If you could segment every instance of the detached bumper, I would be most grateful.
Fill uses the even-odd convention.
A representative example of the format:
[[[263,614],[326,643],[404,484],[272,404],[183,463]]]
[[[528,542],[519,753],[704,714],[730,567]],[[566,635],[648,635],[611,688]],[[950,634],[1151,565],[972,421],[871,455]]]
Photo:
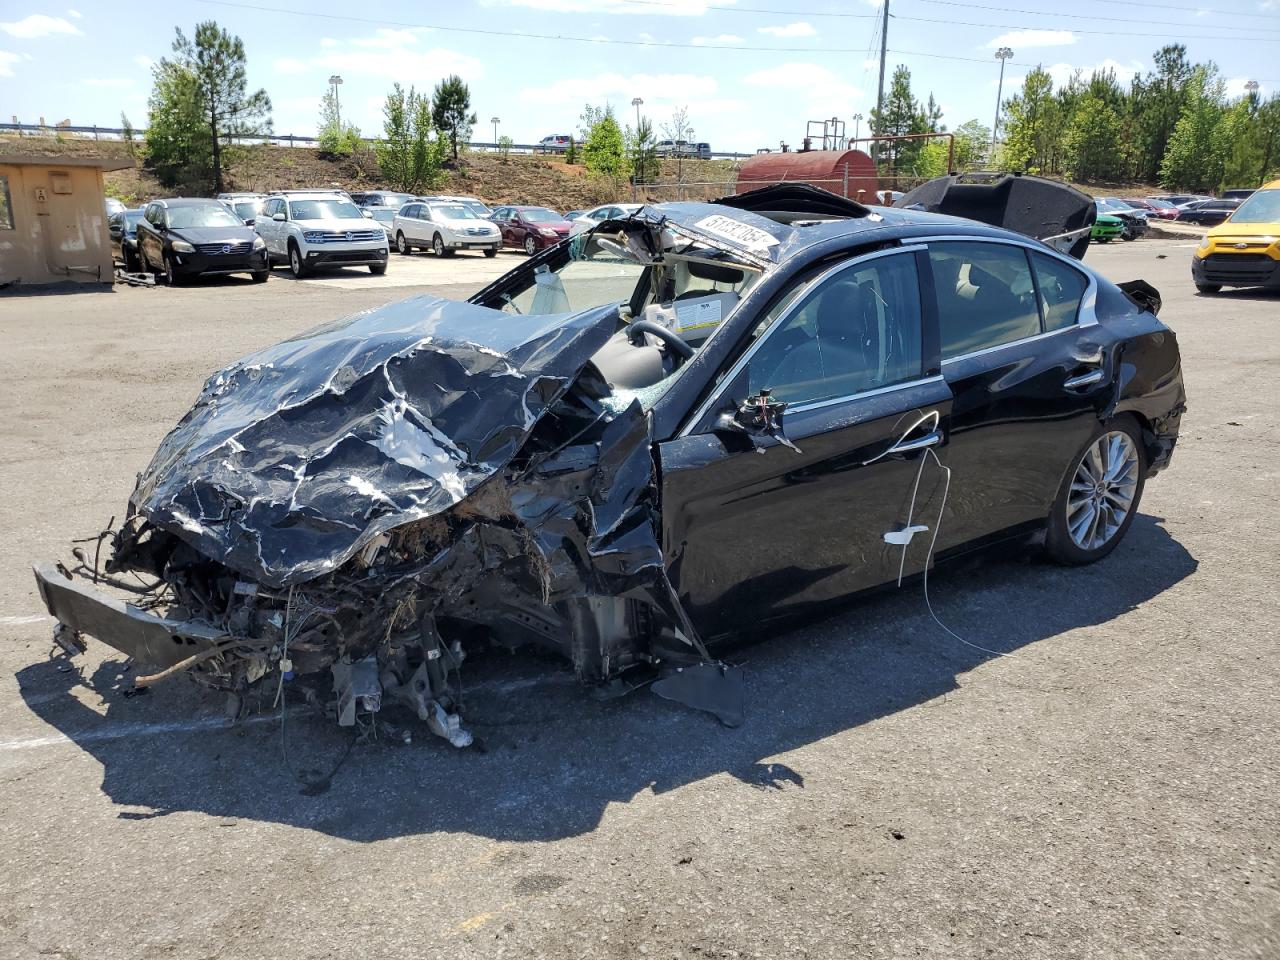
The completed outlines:
[[[203,624],[166,619],[144,612],[129,604],[108,595],[81,580],[67,577],[53,564],[36,564],[33,570],[41,596],[50,614],[70,629],[92,636],[138,661],[162,668],[173,665],[215,645],[216,640],[226,638],[228,634]]]
[[[1194,282],[1200,284],[1218,284],[1228,286],[1259,286],[1280,288],[1280,261],[1274,259],[1265,253],[1213,253],[1203,259],[1197,256],[1192,256],[1192,274]]]
[[[247,254],[234,256],[228,256],[205,254],[173,254],[172,259],[176,273],[185,276],[212,275],[261,272],[268,270],[266,249]]]

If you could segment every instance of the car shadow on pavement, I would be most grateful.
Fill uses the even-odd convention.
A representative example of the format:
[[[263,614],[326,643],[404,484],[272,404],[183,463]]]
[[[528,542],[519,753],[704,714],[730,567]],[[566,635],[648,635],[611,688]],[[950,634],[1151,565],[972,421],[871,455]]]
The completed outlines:
[[[958,690],[958,678],[994,657],[950,638],[927,615],[919,582],[846,608],[827,620],[726,654],[746,672],[747,720],[739,729],[724,729],[708,716],[660,699],[642,688],[621,699],[603,702],[591,696],[558,661],[531,655],[487,654],[463,668],[467,719],[484,747],[456,751],[414,721],[412,744],[379,742],[347,751],[351,736],[320,716],[291,707],[285,741],[276,714],[229,727],[221,717],[221,698],[176,678],[145,696],[125,697],[131,679],[113,659],[83,678],[62,659],[50,659],[19,671],[20,689],[30,709],[103,765],[102,790],[130,820],[183,811],[296,826],[359,842],[434,832],[463,832],[510,841],[544,841],[589,832],[609,806],[727,773],[750,789],[805,789],[806,771],[788,752]],[[1061,681],[1062,659],[1080,651],[1080,639],[1062,634],[1122,617],[1190,575],[1198,563],[1154,518],[1141,514],[1111,557],[1087,568],[1060,568],[1032,556],[995,560],[933,575],[930,594],[939,617],[960,635],[990,650],[1007,652],[1047,643],[1061,690],[1044,692],[1077,701],[1092,675],[1082,663],[1080,684]],[[345,762],[323,794],[302,797],[296,771],[330,769],[345,755]],[[1034,658],[1017,667],[1018,682],[1037,684]],[[964,681],[967,688],[1003,682],[986,671]],[[85,705],[99,696],[106,715]]]

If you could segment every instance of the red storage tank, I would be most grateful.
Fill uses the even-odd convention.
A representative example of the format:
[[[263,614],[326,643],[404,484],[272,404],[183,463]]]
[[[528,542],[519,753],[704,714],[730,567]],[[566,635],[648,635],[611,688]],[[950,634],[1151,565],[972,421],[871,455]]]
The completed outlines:
[[[741,193],[778,183],[789,182],[807,183],[845,197],[871,204],[877,203],[878,182],[874,162],[869,155],[859,150],[848,149],[758,154],[744,161],[739,172],[735,192]]]

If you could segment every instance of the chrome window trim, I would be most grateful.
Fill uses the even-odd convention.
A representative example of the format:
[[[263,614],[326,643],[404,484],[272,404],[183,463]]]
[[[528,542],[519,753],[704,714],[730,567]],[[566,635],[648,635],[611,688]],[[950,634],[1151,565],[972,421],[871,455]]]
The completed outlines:
[[[847,395],[818,401],[813,401],[801,404],[789,405],[786,409],[787,415],[793,415],[866,398],[917,387],[932,383],[944,381],[944,377],[939,374]]]
[[[715,386],[707,398],[684,423],[676,438],[690,435],[694,425],[700,422],[722,397],[727,385],[732,383],[755,354],[791,317],[798,307],[814,289],[833,276],[855,266],[888,256],[925,251],[925,247],[914,240],[908,245],[886,248],[837,263],[809,280],[768,330],[749,347]],[[788,410],[801,411],[830,403],[835,403],[908,385],[939,379],[931,377],[856,394],[788,406]],[[925,319],[922,308],[921,323]]]
[[[1051,337],[1078,329],[1074,326],[1046,332],[1010,341],[940,360],[943,367],[951,364],[992,353],[1012,347],[1033,343]]]

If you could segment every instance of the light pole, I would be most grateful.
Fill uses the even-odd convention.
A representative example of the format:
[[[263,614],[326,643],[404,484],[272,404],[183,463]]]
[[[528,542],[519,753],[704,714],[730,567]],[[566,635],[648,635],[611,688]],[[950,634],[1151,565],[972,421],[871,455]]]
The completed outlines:
[[[333,92],[336,118],[338,127],[340,132],[341,126],[339,92],[338,88],[343,82],[343,78],[339,75],[330,75],[329,82]]]
[[[852,118],[855,124],[855,130],[854,138],[855,142],[859,137],[860,127],[860,123],[864,116],[862,113],[855,113]]]
[[[631,104],[636,108],[637,130],[637,136],[638,138],[641,117],[640,114],[640,108],[644,102],[642,98],[637,96],[632,99]]]
[[[1015,54],[1008,46],[999,48],[994,55],[1000,62],[1000,70],[995,117],[993,128],[991,148],[991,157],[994,158],[997,140],[1001,109],[1003,77],[1006,61]]]
[[[493,125],[494,131],[494,139],[495,149],[498,149],[498,125],[501,119],[497,116],[493,116],[490,121]]]

